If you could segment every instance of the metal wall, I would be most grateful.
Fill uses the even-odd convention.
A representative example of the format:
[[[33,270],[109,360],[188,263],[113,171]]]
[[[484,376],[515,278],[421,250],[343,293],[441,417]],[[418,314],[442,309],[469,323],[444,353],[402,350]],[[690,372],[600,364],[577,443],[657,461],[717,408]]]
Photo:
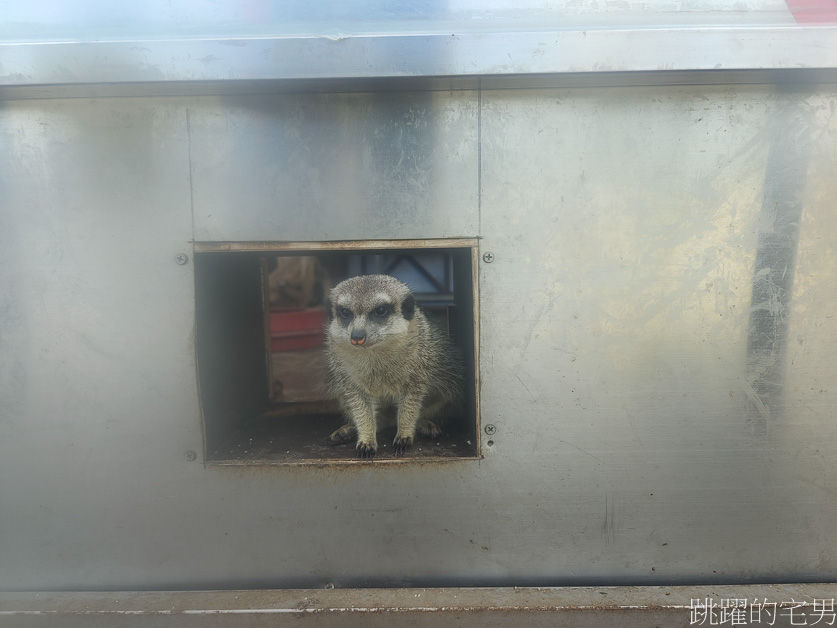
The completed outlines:
[[[111,88],[165,90],[171,83],[221,82],[228,89],[238,81],[344,79],[351,92],[367,79],[494,76],[548,73],[655,71],[837,68],[837,13],[831,0],[689,0],[621,0],[617,3],[576,0],[432,0],[412,1],[370,0],[349,4],[340,0],[267,2],[259,0],[232,0],[212,4],[196,0],[148,0],[128,5],[99,0],[79,0],[74,3],[5,1],[0,26],[0,90],[33,95],[64,93],[103,93]]]
[[[187,102],[190,129],[195,238],[200,241],[253,240],[343,240],[437,238],[476,235],[478,227],[478,117],[476,92],[391,93],[236,96]]]
[[[833,86],[705,85],[395,93],[5,100],[0,108],[0,590],[128,589],[430,585],[822,581],[837,578],[834,356],[837,352],[837,182],[837,91]],[[496,427],[482,460],[435,464],[308,467],[206,467],[186,454],[203,448],[195,370],[193,266],[174,260],[197,240],[438,238],[481,236],[481,250],[495,256],[479,269],[482,424]]]

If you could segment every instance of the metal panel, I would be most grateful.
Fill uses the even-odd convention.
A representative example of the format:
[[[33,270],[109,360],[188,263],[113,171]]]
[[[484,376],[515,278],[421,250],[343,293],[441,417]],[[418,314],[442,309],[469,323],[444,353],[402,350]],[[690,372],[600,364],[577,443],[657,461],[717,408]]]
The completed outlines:
[[[644,581],[835,578],[837,550],[833,534],[837,508],[830,488],[837,479],[832,453],[837,437],[833,355],[837,349],[834,200],[837,153],[834,88],[815,93],[762,87],[493,91],[482,97],[482,247],[496,256],[481,272],[483,423],[496,423],[495,447],[486,456],[500,496],[518,495],[524,503],[494,512],[494,526],[511,529],[520,519],[531,522],[514,537],[502,538],[505,558],[529,555],[528,571],[570,580],[615,577]]]
[[[97,101],[51,101],[4,103],[0,115],[0,323],[0,589],[53,585],[68,587],[137,579],[138,572],[165,579],[161,537],[172,539],[179,533],[165,524],[190,472],[183,453],[202,449],[193,346],[193,280],[191,264],[178,265],[176,255],[190,252],[191,227],[185,111],[162,102],[115,100]]]
[[[286,90],[371,91],[381,88],[379,80],[393,81],[382,89],[474,89],[475,76],[504,80],[524,75],[560,74],[572,77],[615,72],[648,73],[652,72],[825,70],[837,68],[837,12],[830,0],[748,0],[732,3],[720,0],[591,2],[538,0],[484,3],[471,0],[393,4],[387,0],[376,0],[350,5],[340,1],[276,3],[256,6],[240,0],[212,5],[186,0],[153,0],[130,6],[92,0],[73,4],[71,11],[60,5],[12,1],[4,3],[0,35],[0,98],[219,93]],[[413,80],[406,87],[398,81]]]
[[[72,8],[11,1],[4,3],[4,19],[0,27],[0,87],[18,86],[144,83],[153,92],[154,84],[175,82],[467,76],[624,71],[810,68],[837,67],[837,49],[834,45],[837,15],[829,0],[802,3],[779,0],[748,0],[732,3],[716,0],[675,3],[662,0],[609,3],[538,0],[487,3],[474,1],[403,3],[375,0],[356,5],[332,0],[317,3],[285,2],[257,6],[240,0],[208,6],[189,0],[154,0],[129,7],[100,0],[75,3]]]
[[[837,283],[833,200],[837,195],[837,93],[830,85],[784,93],[764,86],[502,91],[483,93],[481,115],[473,92],[247,99],[163,98],[4,102],[0,122],[0,344],[0,590],[127,589],[416,585],[823,580],[837,578],[834,424]],[[483,443],[483,461],[338,468],[205,468],[185,454],[202,450],[193,342],[194,298],[191,265],[174,262],[190,239],[332,238],[473,235],[474,225],[493,261],[480,266],[481,422],[496,429]],[[753,284],[777,285],[768,299],[754,298]],[[481,213],[474,210],[477,167],[481,167]],[[265,190],[282,199],[272,213]],[[307,155],[308,171],[287,154]],[[272,159],[292,170],[283,177]],[[286,126],[291,111],[302,123]]]
[[[269,36],[248,38],[61,42],[0,44],[0,87],[124,83],[146,83],[152,91],[155,84],[171,82],[378,78],[638,71],[837,68],[836,26],[711,27],[617,28],[570,28],[561,23],[522,32],[464,32],[453,29],[418,33],[361,35],[347,34],[287,37]]]
[[[425,92],[413,93],[321,94],[203,98],[189,111],[196,239],[200,241],[257,240],[346,240],[434,238],[473,236],[478,230],[477,103],[476,92]]]

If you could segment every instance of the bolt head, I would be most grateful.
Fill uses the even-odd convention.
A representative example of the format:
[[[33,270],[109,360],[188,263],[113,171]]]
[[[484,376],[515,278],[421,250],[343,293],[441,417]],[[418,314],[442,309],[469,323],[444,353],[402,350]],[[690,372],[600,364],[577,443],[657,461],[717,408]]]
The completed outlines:
[[[178,254],[175,259],[177,264],[181,265],[185,265],[188,261],[189,257],[185,254]]]
[[[494,254],[490,252],[487,252],[483,254],[483,261],[487,263],[492,263],[494,260]]]
[[[196,452],[192,451],[187,451],[185,454],[185,459],[190,462],[196,460],[197,456]]]
[[[490,424],[485,426],[484,430],[487,435],[492,435],[496,433],[496,427],[492,424]]]

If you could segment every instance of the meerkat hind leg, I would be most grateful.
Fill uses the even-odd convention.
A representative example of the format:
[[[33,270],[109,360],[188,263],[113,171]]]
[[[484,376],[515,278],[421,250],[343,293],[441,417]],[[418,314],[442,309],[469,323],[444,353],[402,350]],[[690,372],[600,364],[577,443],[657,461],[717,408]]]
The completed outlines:
[[[442,432],[436,422],[426,418],[421,418],[417,424],[417,434],[431,438],[436,438],[442,434]]]
[[[450,401],[442,399],[443,400],[433,400],[422,408],[421,415],[417,424],[417,432],[423,436],[432,438],[436,438],[442,434],[441,426],[449,416],[451,409]]]
[[[356,435],[357,431],[353,423],[347,423],[333,432],[327,437],[326,442],[330,445],[337,445],[345,443],[353,439]]]

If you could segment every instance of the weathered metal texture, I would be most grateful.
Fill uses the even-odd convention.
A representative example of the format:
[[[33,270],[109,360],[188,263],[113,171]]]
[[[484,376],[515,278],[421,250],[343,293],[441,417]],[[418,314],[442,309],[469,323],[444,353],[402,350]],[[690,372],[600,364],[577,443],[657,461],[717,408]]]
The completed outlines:
[[[198,241],[257,240],[348,240],[432,238],[474,236],[478,228],[477,94],[469,92],[440,92],[246,96],[200,100],[198,106],[189,108],[195,236]]]
[[[168,559],[158,550],[187,530],[167,532],[169,517],[177,516],[179,496],[200,471],[199,463],[186,462],[185,452],[202,450],[193,343],[194,283],[191,264],[178,265],[177,256],[192,251],[186,111],[160,101],[116,100],[100,102],[5,102],[0,113],[0,453],[0,588],[7,589],[51,581],[57,586],[121,580],[127,564],[134,564],[136,571],[166,577],[158,570]],[[123,545],[129,536],[138,542]]]
[[[509,528],[522,519],[532,525],[503,545],[506,555],[537,557],[553,550],[555,576],[586,579],[621,572],[642,580],[786,579],[834,578],[837,573],[833,448],[837,438],[834,356],[837,349],[837,252],[832,235],[837,228],[835,168],[837,164],[837,95],[832,87],[815,93],[763,87],[492,92],[482,94],[482,247],[495,253],[494,263],[481,269],[483,421],[498,428],[484,468],[500,462],[498,495],[523,493],[529,506],[496,512]]]
[[[428,32],[393,35],[334,35],[208,39],[25,43],[0,44],[0,62],[6,73],[0,77],[0,88],[123,83],[143,83],[152,88],[157,83],[213,81],[298,80],[456,76],[639,71],[670,71],[805,68],[832,68],[837,66],[837,47],[833,46],[837,27],[827,26],[808,27],[646,28],[602,28],[566,30],[566,25],[546,24],[532,32]]]
[[[280,590],[193,592],[43,593],[0,594],[0,620],[10,628],[97,626],[206,626],[208,621],[214,626],[390,626],[407,622],[412,626],[508,626],[512,625],[592,627],[611,626],[628,627],[710,625],[760,625],[779,626],[833,624],[836,585],[813,585],[685,587],[664,587],[428,589]]]
[[[823,18],[817,27],[801,26],[784,0],[750,0],[733,3],[711,0],[678,4],[661,0],[609,3],[538,0],[519,2],[425,2],[394,5],[386,0],[371,1],[349,8],[342,2],[286,2],[256,7],[241,0],[210,7],[187,0],[155,0],[136,7],[116,6],[103,0],[91,0],[68,11],[18,1],[4,3],[4,20],[0,28],[0,88],[143,83],[153,91],[157,83],[272,80],[366,79],[371,78],[481,76],[551,73],[837,67],[835,13],[828,0],[806,4],[809,9],[822,9]]]
[[[835,470],[831,455],[837,440],[833,357],[837,351],[837,217],[832,208],[837,192],[837,95],[832,85],[782,92],[771,86],[667,87],[401,94],[327,98],[281,97],[6,101],[0,114],[0,535],[0,590],[372,586],[658,583],[832,580],[837,577]],[[495,431],[483,440],[483,461],[314,468],[205,468],[187,452],[203,451],[195,371],[193,264],[176,261],[192,239],[343,239],[477,236],[494,261],[480,264],[481,416]],[[420,102],[419,130],[407,129],[406,117]],[[341,170],[340,154],[355,167],[354,179]],[[463,177],[453,190],[448,167]],[[274,159],[296,175],[283,178]]]

